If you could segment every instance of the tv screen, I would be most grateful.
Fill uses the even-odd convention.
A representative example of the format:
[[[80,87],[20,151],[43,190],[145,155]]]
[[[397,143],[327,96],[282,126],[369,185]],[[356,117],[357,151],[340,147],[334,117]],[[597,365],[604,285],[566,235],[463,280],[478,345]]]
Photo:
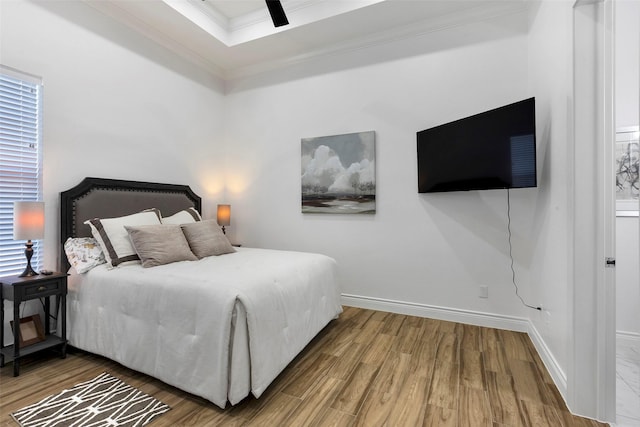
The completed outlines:
[[[535,98],[531,98],[426,130],[417,132],[418,179],[418,193],[533,187],[537,186],[536,165]]]

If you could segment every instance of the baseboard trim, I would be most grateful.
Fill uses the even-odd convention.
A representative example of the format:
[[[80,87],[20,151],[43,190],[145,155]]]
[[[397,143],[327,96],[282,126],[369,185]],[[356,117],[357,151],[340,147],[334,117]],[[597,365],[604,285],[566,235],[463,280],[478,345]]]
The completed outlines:
[[[437,319],[481,326],[527,333],[532,341],[538,353],[561,394],[566,402],[567,382],[566,375],[556,360],[532,322],[525,318],[473,311],[401,301],[348,294],[342,294],[342,301],[344,305],[362,308]]]
[[[555,384],[566,403],[567,399],[567,378],[565,373],[549,349],[544,340],[533,323],[529,321],[529,329],[527,332],[539,355],[552,378]]]
[[[348,294],[342,294],[342,304],[349,306],[396,313],[456,322],[521,332],[529,332],[529,322],[527,319],[513,316],[507,316],[475,311],[436,306],[410,302],[363,296]]]

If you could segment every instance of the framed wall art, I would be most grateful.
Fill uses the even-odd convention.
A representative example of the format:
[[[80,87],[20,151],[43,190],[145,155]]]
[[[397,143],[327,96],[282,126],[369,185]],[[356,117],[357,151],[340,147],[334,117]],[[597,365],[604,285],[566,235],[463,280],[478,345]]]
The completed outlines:
[[[616,133],[616,163],[615,167],[616,179],[616,208],[618,216],[637,216],[639,208],[640,182],[639,177],[640,154],[639,137],[640,133],[638,127],[619,128]]]
[[[302,213],[355,214],[374,214],[376,210],[375,147],[375,131],[354,133],[302,139],[301,177]]]

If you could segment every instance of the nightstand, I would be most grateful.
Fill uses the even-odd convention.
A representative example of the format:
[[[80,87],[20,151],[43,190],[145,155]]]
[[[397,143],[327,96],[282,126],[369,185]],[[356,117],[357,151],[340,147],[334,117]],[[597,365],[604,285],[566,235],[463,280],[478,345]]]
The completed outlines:
[[[1,290],[0,297],[0,367],[13,360],[14,376],[18,376],[20,358],[46,349],[60,347],[62,359],[66,357],[66,309],[67,273],[54,273],[50,275],[41,275],[29,277],[10,276],[6,277],[0,277]],[[19,311],[21,303],[30,300],[44,298],[45,323],[44,330],[44,340],[20,348],[20,338],[19,334],[20,316]],[[4,300],[13,300],[13,325],[14,345],[4,346]],[[51,334],[50,321],[50,296],[56,296],[55,309],[60,308],[61,322],[60,320],[61,332],[60,337]]]

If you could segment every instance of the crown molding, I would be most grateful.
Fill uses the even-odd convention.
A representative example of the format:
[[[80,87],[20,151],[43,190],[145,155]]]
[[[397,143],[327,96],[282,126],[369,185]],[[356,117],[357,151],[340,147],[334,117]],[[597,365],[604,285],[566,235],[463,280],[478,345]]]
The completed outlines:
[[[501,5],[496,3],[494,7],[486,7],[486,5],[480,5],[466,10],[464,16],[458,13],[450,13],[440,17],[437,21],[422,21],[390,30],[373,34],[369,36],[338,43],[298,55],[271,61],[265,61],[255,65],[240,67],[227,71],[223,78],[227,80],[233,80],[247,78],[267,72],[302,64],[313,60],[354,53],[360,51],[400,42],[411,39],[418,39],[422,37],[427,37],[435,33],[452,29],[471,23],[479,24],[503,17],[521,14],[529,10],[528,4],[523,2],[511,2],[506,6],[506,2]]]
[[[165,15],[170,10],[176,11],[185,18],[184,25],[194,24],[211,36],[211,48],[218,51],[220,62],[216,61],[216,56],[206,56],[195,49],[185,40],[174,39],[157,24],[140,17],[116,1],[81,0],[86,4],[132,29],[217,77],[227,81],[243,79],[274,70],[298,65],[314,60],[352,54],[369,49],[402,42],[411,39],[416,39],[414,53],[419,53],[420,38],[430,37],[434,33],[470,24],[479,25],[504,16],[528,11],[531,4],[528,0],[487,2],[480,1],[474,6],[440,15],[435,19],[427,19],[408,25],[403,25],[384,31],[331,44],[299,54],[292,53],[278,58],[244,66],[235,66],[224,57],[233,58],[235,46],[241,44],[243,50],[251,49],[250,42],[259,38],[261,33],[241,34],[244,39],[229,40],[224,25],[235,29],[236,34],[255,29],[257,24],[268,28],[259,31],[274,37],[274,42],[278,42],[277,33],[295,28],[274,29],[266,10],[248,14],[231,21],[199,0],[163,0],[157,4],[166,6]],[[298,28],[322,18],[334,16],[388,0],[355,0],[351,2],[329,2],[321,0],[292,0],[284,3],[291,21],[298,21]],[[502,22],[500,26],[488,25],[487,32],[514,31]],[[336,9],[336,4],[340,4],[343,9]],[[521,25],[519,19],[514,25]],[[265,15],[261,19],[258,14]]]
[[[338,1],[328,2],[324,0],[292,0],[283,2],[290,24],[282,27],[274,28],[266,7],[230,20],[208,3],[198,0],[161,0],[167,5],[226,46],[231,47],[250,42],[303,26],[317,21],[346,13],[365,7],[389,0],[353,0],[348,2]]]
[[[130,13],[118,6],[113,2],[107,2],[91,0],[80,0],[85,4],[104,15],[135,31],[140,33],[154,42],[162,46],[186,60],[200,67],[211,74],[219,78],[224,79],[226,73],[224,69],[170,37],[165,33],[157,29]]]
[[[213,8],[205,5],[202,1],[198,2],[191,0],[187,1],[179,0],[161,0],[165,4],[190,21],[204,31],[228,47],[230,44],[229,20]]]

